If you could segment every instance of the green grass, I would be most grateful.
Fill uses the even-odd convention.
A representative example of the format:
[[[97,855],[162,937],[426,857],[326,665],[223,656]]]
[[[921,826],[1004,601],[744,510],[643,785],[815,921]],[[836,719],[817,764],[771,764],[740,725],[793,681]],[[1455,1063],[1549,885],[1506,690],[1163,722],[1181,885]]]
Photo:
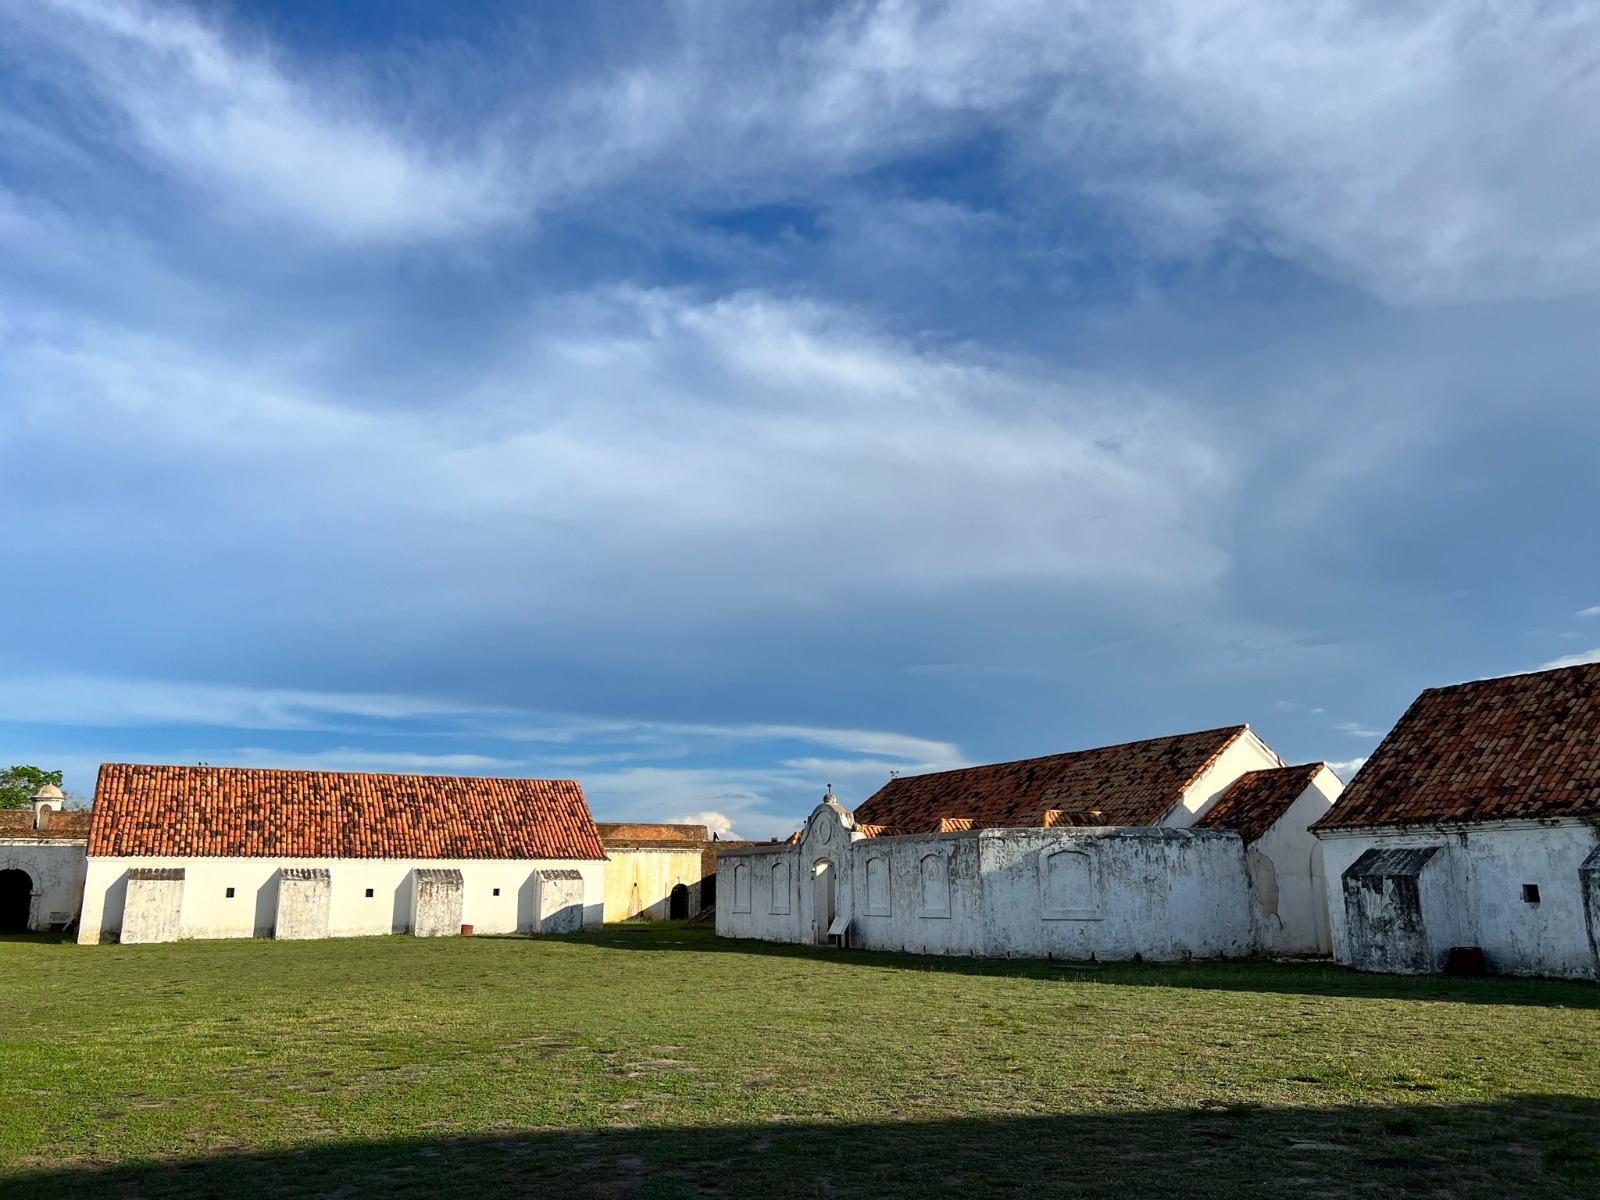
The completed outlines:
[[[1600,990],[1590,983],[1364,977],[1331,967],[1258,964],[1077,966],[832,952],[718,940],[705,929],[623,926],[585,937],[216,942],[94,948],[37,939],[0,941],[0,1196],[638,1196],[1131,1196],[1600,1197]]]

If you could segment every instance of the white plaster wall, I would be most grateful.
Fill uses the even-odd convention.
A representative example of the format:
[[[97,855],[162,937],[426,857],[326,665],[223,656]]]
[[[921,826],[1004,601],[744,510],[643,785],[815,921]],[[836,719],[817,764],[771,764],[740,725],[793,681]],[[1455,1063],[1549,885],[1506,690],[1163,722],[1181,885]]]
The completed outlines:
[[[177,940],[185,879],[181,871],[169,872],[170,878],[130,878],[127,883],[123,930],[123,941],[128,944],[160,943]]]
[[[77,917],[82,901],[86,871],[86,842],[53,842],[30,839],[0,839],[0,870],[15,869],[25,871],[33,880],[33,895],[28,927],[37,931],[46,931],[52,922],[64,924]]]
[[[1573,978],[1596,978],[1596,966],[1588,938],[1577,869],[1600,838],[1594,829],[1575,821],[1544,825],[1530,822],[1458,827],[1427,832],[1410,831],[1324,832],[1325,883],[1335,960],[1351,965],[1353,956],[1345,927],[1341,883],[1342,872],[1367,849],[1376,846],[1442,845],[1440,869],[1424,874],[1423,912],[1436,969],[1442,968],[1450,946],[1481,946],[1493,972]],[[1538,884],[1541,902],[1534,906],[1522,900],[1522,884]]]
[[[1252,731],[1247,728],[1228,745],[1213,764],[1196,779],[1158,824],[1185,829],[1199,818],[1234,781],[1247,772],[1284,766],[1283,760]]]
[[[794,943],[815,940],[802,934],[803,918],[800,899],[800,884],[803,871],[799,846],[784,844],[772,848],[724,850],[719,857],[716,931],[721,936]],[[749,903],[741,903],[741,890],[735,885],[741,867],[746,873],[747,891],[743,893]],[[780,873],[785,882],[774,891],[774,875]]]
[[[331,903],[331,875],[320,871],[296,871],[286,879],[280,870],[274,937],[280,940],[317,940],[327,937]]]
[[[1325,815],[1344,787],[1336,775],[1324,766],[1302,794],[1267,832],[1247,849],[1256,942],[1263,953],[1289,955],[1326,955],[1332,952],[1321,842],[1309,830],[1310,825]]]
[[[670,894],[674,886],[681,884],[691,889],[690,916],[699,910],[698,887],[703,875],[703,855],[699,849],[627,847],[609,849],[605,873],[604,918],[608,922],[625,920],[638,916],[651,920],[667,920],[670,912]]]
[[[1252,952],[1250,913],[1241,839],[1233,832],[1109,827],[1101,830],[987,830],[980,837],[985,859],[985,952],[992,956],[1125,960],[1137,957],[1160,961],[1243,956]],[[1086,855],[1095,880],[1089,891],[1096,902],[1076,912],[1094,915],[1047,916],[1041,867],[1050,855],[1065,851]]]
[[[329,937],[362,936],[409,932],[413,868],[456,868],[463,872],[464,890],[461,923],[473,925],[476,933],[532,932],[535,926],[537,901],[534,871],[541,869],[575,868],[584,878],[584,928],[598,929],[601,923],[605,862],[596,860],[434,860],[202,858],[168,857],[88,858],[79,940],[88,944],[106,940],[121,931],[128,870],[133,867],[183,867],[186,872],[179,938],[222,938],[272,936],[277,912],[278,870],[282,867],[326,867],[330,872]],[[235,897],[225,896],[231,886]]]
[[[1235,833],[1162,829],[1007,829],[864,839],[821,839],[814,819],[800,845],[725,852],[719,864],[718,934],[806,944],[817,940],[812,880],[814,863],[824,857],[847,867],[838,884],[839,912],[850,916],[852,944],[860,948],[954,955],[1167,960],[1246,955],[1252,951],[1251,921],[1241,839]],[[1093,858],[1097,898],[1093,919],[1047,917],[1040,874],[1041,856],[1064,850],[1079,851]],[[931,857],[946,866],[949,904],[929,906],[922,863]],[[749,871],[749,905],[735,904],[733,878],[738,865]],[[774,906],[773,871],[787,865],[790,882],[782,903]],[[884,863],[884,888],[875,898],[866,884],[873,859]]]
[[[571,871],[542,869],[536,875],[537,932],[553,934],[562,933],[577,933],[583,931],[585,916],[585,882],[581,875]]]
[[[463,919],[465,880],[463,875],[452,869],[426,868],[412,873],[410,931],[416,937],[458,936],[467,923]]]
[[[1590,947],[1597,978],[1600,978],[1600,846],[1585,859],[1580,869],[1580,884]]]
[[[851,856],[855,906],[852,912],[852,944],[869,949],[975,956],[985,953],[983,859],[977,830],[943,834],[908,835],[860,840],[853,845]],[[875,911],[866,905],[868,860],[884,859],[887,875],[888,912]],[[943,864],[948,896],[946,905],[925,905],[924,859]]]

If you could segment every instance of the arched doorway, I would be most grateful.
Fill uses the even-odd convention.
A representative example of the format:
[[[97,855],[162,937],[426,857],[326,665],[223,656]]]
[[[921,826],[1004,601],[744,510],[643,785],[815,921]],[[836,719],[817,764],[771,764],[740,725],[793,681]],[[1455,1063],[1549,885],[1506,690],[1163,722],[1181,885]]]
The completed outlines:
[[[687,920],[690,915],[689,910],[689,889],[684,885],[680,883],[672,888],[669,897],[669,920]]]
[[[27,932],[29,925],[33,888],[32,878],[26,872],[16,869],[0,870],[0,933]]]
[[[814,864],[814,907],[816,919],[816,939],[819,944],[827,944],[829,929],[835,917],[836,875],[830,860],[822,859]]]

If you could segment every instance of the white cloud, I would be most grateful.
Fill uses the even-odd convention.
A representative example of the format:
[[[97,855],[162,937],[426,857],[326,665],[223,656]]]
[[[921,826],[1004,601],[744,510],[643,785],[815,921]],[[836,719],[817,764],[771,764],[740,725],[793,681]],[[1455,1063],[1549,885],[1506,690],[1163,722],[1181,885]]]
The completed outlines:
[[[329,731],[354,718],[384,721],[462,716],[470,713],[489,714],[492,710],[396,695],[323,692],[66,675],[13,676],[0,681],[0,720],[107,728],[132,726],[191,725],[239,729]]]
[[[141,729],[145,740],[168,747],[129,750],[123,737],[108,755],[122,760],[381,772],[575,777],[582,781],[597,819],[666,820],[674,811],[719,815],[752,837],[781,836],[816,802],[829,778],[836,778],[848,804],[860,803],[892,770],[921,771],[963,764],[966,760],[953,744],[894,732],[774,723],[722,724],[592,718],[378,693],[338,693],[79,676],[0,677],[0,721],[13,727],[16,761],[44,761],[68,768],[72,787],[90,790],[98,758],[21,744],[20,729],[37,726],[102,730]],[[200,735],[205,729],[337,734],[360,741],[314,749],[285,745],[207,745]],[[828,759],[792,755],[797,744],[835,751]],[[543,753],[544,744],[564,747],[561,755]],[[691,757],[696,765],[673,765]]]
[[[1382,736],[1381,731],[1370,729],[1354,722],[1344,722],[1335,726],[1337,730],[1348,735],[1367,738],[1376,738]]]
[[[1348,760],[1332,761],[1327,764],[1339,777],[1343,781],[1348,783],[1368,760],[1368,756],[1361,756]]]
[[[15,328],[0,378],[10,377],[14,402],[0,438],[70,439],[84,474],[104,460],[108,479],[138,463],[169,482],[126,511],[118,545],[132,524],[163,540],[173,514],[224,507],[264,545],[324,540],[342,526],[370,530],[377,511],[404,550],[405,594],[420,609],[418,588],[440,587],[465,606],[524,602],[528,564],[621,598],[601,580],[620,564],[655,591],[630,590],[659,615],[692,578],[700,614],[708,591],[740,611],[754,602],[804,603],[835,590],[922,588],[982,580],[1043,579],[1117,588],[1187,587],[1216,580],[1228,564],[1217,535],[1234,479],[1229,455],[1181,402],[1163,394],[1007,361],[940,352],[865,331],[861,313],[749,293],[702,305],[668,292],[607,289],[539,304],[516,356],[486,371],[481,391],[418,407],[374,409],[269,369],[214,361],[175,345],[101,326],[64,339]],[[58,523],[84,503],[82,526],[56,533],[95,543],[102,525],[88,498],[68,497],[52,513]],[[526,552],[508,556],[497,536],[513,534]],[[545,598],[552,605],[583,590],[572,586]]]
[[[1600,617],[1600,605],[1588,607],[1577,612],[1575,615],[1580,618],[1587,618]]]
[[[1491,8],[1474,3],[1382,8],[1345,0],[1309,12],[1264,0],[1202,5],[1156,0],[1070,9],[1041,0],[848,6],[772,38],[767,21],[730,21],[716,6],[679,13],[677,40],[629,46],[614,64],[544,77],[524,68],[515,36],[496,46],[504,57],[462,61],[460,49],[420,49],[369,79],[294,60],[247,29],[132,0],[59,0],[15,9],[7,18],[41,47],[30,69],[57,72],[112,105],[146,153],[244,208],[275,212],[351,240],[463,235],[556,206],[591,206],[619,187],[649,187],[667,203],[807,195],[824,183],[945,142],[981,136],[1011,150],[1014,185],[1052,196],[1066,187],[1110,200],[1158,254],[1203,254],[1216,239],[1241,237],[1402,303],[1592,291],[1600,269],[1600,218],[1589,203],[1600,153],[1592,12],[1581,0]],[[462,78],[471,79],[470,104],[451,108]]]
[[[144,151],[243,210],[288,216],[341,238],[381,240],[457,233],[506,219],[516,208],[506,182],[482,152],[458,154],[407,134],[376,110],[358,81],[347,77],[293,75],[259,39],[235,38],[187,9],[121,0],[50,0],[34,9],[9,13],[22,32],[34,35],[53,61],[33,64],[41,72],[52,68],[114,107]]]
[[[1585,200],[1595,187],[1600,134],[1590,116],[1600,101],[1600,79],[1589,67],[1595,42],[1591,12],[1580,1],[1489,9],[1473,3],[1382,9],[1348,0],[1307,11],[1262,0],[1203,5],[1157,0],[1065,10],[1047,0],[993,0],[982,4],[900,3],[843,8],[813,36],[785,39],[782,64],[736,74],[722,88],[709,88],[675,61],[644,76],[700,120],[684,122],[710,150],[682,145],[697,172],[725,178],[730,160],[779,177],[798,170],[845,175],[940,141],[984,133],[1015,149],[1019,179],[1050,189],[1068,183],[1119,204],[1157,253],[1202,253],[1216,238],[1240,235],[1399,302],[1592,292],[1600,263],[1600,218]],[[693,36],[716,38],[716,30],[695,25]]]
[[[666,819],[668,824],[689,824],[705,826],[709,833],[716,835],[723,840],[738,840],[738,835],[734,832],[732,820],[724,814],[716,811],[703,811],[678,814]]]
[[[402,751],[382,751],[352,747],[337,747],[311,752],[295,751],[266,747],[244,747],[225,752],[202,751],[198,757],[209,764],[271,768],[402,774],[438,774],[497,775],[515,774],[524,765],[516,760],[471,753],[432,754]],[[185,762],[195,756],[185,756]]]
[[[1157,125],[1125,134],[1131,148],[1166,139],[1201,217],[1187,222],[1208,234],[1229,216],[1255,222],[1270,244],[1326,266],[1393,300],[1438,300],[1592,290],[1600,260],[1600,220],[1583,199],[1594,187],[1600,131],[1589,117],[1600,100],[1600,80],[1588,66],[1595,43],[1592,14],[1580,3],[1489,9],[1475,3],[1382,9],[1351,2],[1320,6],[1314,14],[1267,2],[1203,6],[1156,2],[1134,6],[1127,48],[1154,104],[1122,113],[1129,126],[1151,117]],[[1104,130],[1077,107],[1067,119],[1075,148]],[[1125,185],[1130,198],[1143,200],[1141,181]]]
[[[1540,669],[1551,669],[1596,663],[1600,663],[1600,647],[1587,651],[1559,657],[1541,665]]]

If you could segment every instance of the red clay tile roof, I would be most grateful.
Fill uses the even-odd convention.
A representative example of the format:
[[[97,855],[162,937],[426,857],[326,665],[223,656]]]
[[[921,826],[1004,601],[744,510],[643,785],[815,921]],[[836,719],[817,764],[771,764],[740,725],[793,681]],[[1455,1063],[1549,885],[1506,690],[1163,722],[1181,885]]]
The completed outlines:
[[[48,841],[82,841],[88,837],[90,825],[90,813],[80,810],[51,811],[45,830],[36,828],[35,812],[30,808],[17,810],[0,810],[0,839]]]
[[[1261,838],[1305,791],[1325,764],[1317,763],[1248,772],[1232,783],[1191,828],[1237,831],[1247,844]]]
[[[1037,758],[893,779],[855,810],[857,823],[885,826],[904,833],[938,832],[943,820],[969,819],[975,828],[1044,825],[1046,811],[1059,810],[1053,824],[1154,825],[1187,788],[1248,727],[1241,725]]]
[[[580,787],[575,781],[399,775],[197,766],[158,766],[110,763],[100,766],[88,850],[90,856],[184,856],[463,859],[603,859],[605,854]]]
[[[1600,815],[1600,663],[1570,667],[1424,690],[1385,738],[1326,816],[1312,826],[1319,829]]]

